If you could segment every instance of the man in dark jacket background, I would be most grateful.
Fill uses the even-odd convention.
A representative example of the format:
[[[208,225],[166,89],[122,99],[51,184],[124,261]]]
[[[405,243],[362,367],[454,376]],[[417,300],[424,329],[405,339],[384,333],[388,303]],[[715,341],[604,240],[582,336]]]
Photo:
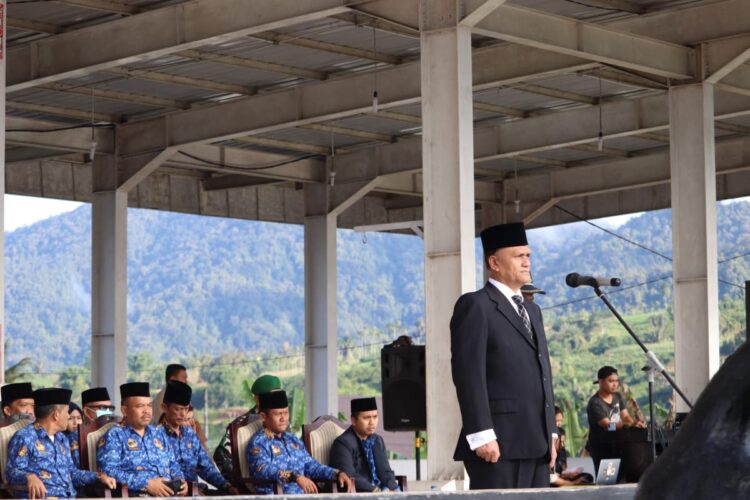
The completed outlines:
[[[388,462],[385,446],[382,437],[376,434],[379,416],[375,398],[361,398],[351,400],[351,426],[333,442],[330,453],[330,466],[345,472],[355,481],[356,492],[400,491],[395,475]]]
[[[456,303],[450,325],[451,333],[452,373],[462,418],[462,428],[453,459],[463,461],[469,476],[471,489],[549,487],[549,467],[555,462],[555,449],[552,445],[555,432],[554,406],[549,355],[540,308],[532,302],[523,300],[521,287],[531,281],[530,266],[531,251],[528,246],[523,223],[513,223],[491,227],[481,232],[485,263],[491,277],[483,288],[475,292],[464,294]]]

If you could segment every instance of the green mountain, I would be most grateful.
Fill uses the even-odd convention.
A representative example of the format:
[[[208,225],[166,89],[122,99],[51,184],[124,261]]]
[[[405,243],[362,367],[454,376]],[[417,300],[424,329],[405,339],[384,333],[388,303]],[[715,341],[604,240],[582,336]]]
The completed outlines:
[[[300,226],[244,221],[130,209],[128,236],[128,345],[133,352],[149,351],[157,361],[208,353],[216,355],[227,352],[267,352],[299,346],[303,341],[304,313],[303,232]],[[90,207],[85,205],[76,210],[9,233],[6,237],[6,316],[10,363],[28,356],[39,358],[44,371],[53,371],[64,365],[86,363],[90,344]],[[565,225],[563,238],[544,236],[549,230],[530,231],[535,281],[549,293],[537,298],[549,321],[582,313],[598,313],[605,310],[589,288],[569,289],[564,283],[565,274],[574,271],[586,274],[618,276],[623,280],[622,290],[613,288],[609,298],[625,313],[671,310],[671,279],[671,263],[671,228],[669,210],[643,214],[617,229],[618,234],[664,255],[660,256],[584,224]],[[351,344],[366,342],[365,328],[385,329],[390,325],[401,325],[413,331],[423,322],[423,245],[416,236],[355,233],[340,229],[338,243],[338,316],[340,337]],[[750,202],[719,205],[719,253],[721,260],[750,251]],[[720,264],[720,279],[741,286],[750,276],[750,256],[745,256]],[[721,283],[722,299],[733,300],[744,297],[741,288]],[[634,286],[655,279],[653,284]]]
[[[144,210],[129,211],[128,248],[128,346],[133,351],[148,351],[161,360],[197,354],[272,350],[283,343],[294,347],[304,341],[304,317],[303,230],[298,226],[201,217]],[[9,233],[6,238],[6,316],[9,362],[43,353],[46,367],[86,363],[90,346],[90,208],[87,204],[72,212]],[[384,328],[389,324],[415,325],[423,315],[422,286],[422,243],[415,237],[368,234],[366,238],[348,231],[341,231],[338,246],[338,294],[339,328],[343,339],[357,336],[365,326]]]

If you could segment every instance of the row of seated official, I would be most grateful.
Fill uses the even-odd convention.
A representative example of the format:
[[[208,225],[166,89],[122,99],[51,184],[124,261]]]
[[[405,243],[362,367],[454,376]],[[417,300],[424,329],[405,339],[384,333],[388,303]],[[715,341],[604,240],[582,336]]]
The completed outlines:
[[[330,450],[330,466],[321,464],[310,455],[301,440],[288,431],[289,421],[288,401],[285,391],[278,390],[259,396],[259,412],[263,427],[253,435],[247,448],[246,457],[251,473],[256,479],[282,482],[284,494],[303,493],[317,493],[317,488],[314,480],[322,479],[335,480],[349,491],[375,492],[400,491],[396,478],[388,463],[384,443],[381,437],[375,434],[378,418],[375,398],[352,399],[352,426],[335,439]],[[256,492],[260,494],[273,493],[270,485],[257,486]]]
[[[36,420],[33,424],[22,427],[10,437],[5,473],[8,486],[17,496],[42,497],[74,497],[83,492],[83,488],[98,480],[112,490],[119,484],[127,487],[130,493],[137,495],[164,496],[187,495],[188,486],[200,478],[230,494],[239,492],[223,478],[192,428],[180,424],[189,407],[192,391],[188,385],[172,380],[168,385],[164,399],[165,418],[160,426],[151,425],[151,399],[148,383],[123,384],[120,388],[123,417],[120,423],[111,422],[102,429],[103,434],[96,444],[95,472],[84,469],[71,452],[70,442],[63,432],[67,429],[71,391],[58,388],[40,389],[33,392],[34,409]]]
[[[51,497],[66,498],[92,494],[88,487],[97,482],[110,490],[122,484],[131,496],[181,496],[208,492],[197,489],[200,478],[224,494],[239,494],[240,490],[222,475],[191,426],[182,424],[190,408],[192,389],[186,384],[171,379],[163,392],[163,414],[159,426],[152,425],[152,405],[149,384],[137,382],[120,386],[123,418],[119,423],[111,422],[101,427],[101,438],[89,440],[88,453],[95,456],[81,464],[71,451],[71,443],[65,435],[68,425],[71,390],[56,388],[40,389],[31,393],[37,420],[33,424],[20,427],[9,440],[5,480],[16,496],[36,498]],[[276,389],[258,397],[258,416],[263,425],[250,437],[245,457],[257,486],[253,493],[317,493],[316,479],[334,481],[344,491],[399,491],[399,485],[388,463],[383,439],[375,434],[378,414],[374,397],[352,400],[352,426],[341,434],[330,449],[329,465],[320,464],[306,450],[300,439],[288,432],[289,416],[286,392]],[[86,447],[89,431],[84,429],[81,442]],[[5,390],[6,401],[13,401],[12,395]],[[90,463],[95,472],[80,467]]]

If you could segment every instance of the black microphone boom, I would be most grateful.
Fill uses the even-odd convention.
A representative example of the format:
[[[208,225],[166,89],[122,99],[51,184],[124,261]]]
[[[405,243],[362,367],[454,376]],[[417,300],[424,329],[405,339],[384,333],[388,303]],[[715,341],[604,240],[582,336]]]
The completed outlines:
[[[568,286],[575,288],[581,286],[590,286],[596,288],[603,286],[614,286],[616,287],[621,285],[621,280],[618,278],[607,278],[588,276],[583,276],[576,273],[571,273],[566,276],[565,281]]]

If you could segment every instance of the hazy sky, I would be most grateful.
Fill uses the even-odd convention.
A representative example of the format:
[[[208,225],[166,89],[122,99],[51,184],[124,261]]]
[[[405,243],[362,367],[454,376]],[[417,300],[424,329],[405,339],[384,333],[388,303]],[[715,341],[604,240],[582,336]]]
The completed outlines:
[[[41,220],[66,212],[71,211],[80,206],[82,202],[76,202],[43,198],[12,195],[5,195],[5,210],[4,214],[5,232],[10,232],[20,227],[29,225]]]

